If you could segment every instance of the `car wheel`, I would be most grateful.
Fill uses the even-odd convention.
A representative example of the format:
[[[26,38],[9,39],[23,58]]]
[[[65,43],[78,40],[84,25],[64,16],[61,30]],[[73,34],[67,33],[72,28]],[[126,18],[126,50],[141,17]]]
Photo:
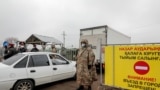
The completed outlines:
[[[30,80],[21,80],[17,82],[14,87],[13,90],[33,90],[33,88],[34,86],[32,81]]]
[[[76,73],[73,77],[74,81],[75,80],[77,79],[77,75]]]

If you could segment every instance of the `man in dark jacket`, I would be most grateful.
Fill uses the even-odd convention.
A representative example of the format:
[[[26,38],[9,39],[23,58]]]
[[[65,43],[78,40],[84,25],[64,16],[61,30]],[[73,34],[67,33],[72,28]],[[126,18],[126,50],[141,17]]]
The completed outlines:
[[[21,52],[26,52],[27,50],[25,47],[25,43],[24,42],[20,42],[19,44],[20,46],[18,50],[18,52],[23,53]]]
[[[4,46],[4,56],[8,54],[8,47],[6,46]]]
[[[14,49],[14,44],[9,44],[8,52],[4,57],[4,59],[7,59],[18,53],[16,49],[15,47]]]
[[[36,46],[36,44],[33,44],[33,48],[32,48],[31,52],[38,52],[39,50]]]

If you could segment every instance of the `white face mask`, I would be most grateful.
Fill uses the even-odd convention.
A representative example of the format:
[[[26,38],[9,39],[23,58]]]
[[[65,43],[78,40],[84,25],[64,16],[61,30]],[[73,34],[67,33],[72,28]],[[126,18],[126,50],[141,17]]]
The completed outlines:
[[[20,48],[24,48],[25,47],[21,45]]]
[[[84,47],[87,45],[83,43],[82,42],[81,46]]]

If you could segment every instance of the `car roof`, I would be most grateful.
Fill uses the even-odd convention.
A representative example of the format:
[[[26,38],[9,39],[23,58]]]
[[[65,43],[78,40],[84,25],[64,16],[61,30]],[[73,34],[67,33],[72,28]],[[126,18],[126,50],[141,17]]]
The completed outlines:
[[[30,55],[34,55],[45,54],[58,54],[58,53],[46,52],[23,52],[22,54]]]

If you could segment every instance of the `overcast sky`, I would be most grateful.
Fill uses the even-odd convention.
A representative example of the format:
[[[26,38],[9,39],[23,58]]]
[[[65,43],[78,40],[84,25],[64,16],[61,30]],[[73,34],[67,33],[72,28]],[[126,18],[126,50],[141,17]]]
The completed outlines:
[[[78,47],[79,41],[80,29],[85,28],[104,25],[108,25],[110,27],[131,37],[132,43],[141,43],[160,42],[160,0],[0,0],[0,40],[1,44],[7,37],[16,37],[20,40],[25,40],[32,34],[37,34],[55,37],[56,38],[63,42],[62,34],[64,30],[66,34],[66,46],[69,47],[72,45],[75,47]]]

